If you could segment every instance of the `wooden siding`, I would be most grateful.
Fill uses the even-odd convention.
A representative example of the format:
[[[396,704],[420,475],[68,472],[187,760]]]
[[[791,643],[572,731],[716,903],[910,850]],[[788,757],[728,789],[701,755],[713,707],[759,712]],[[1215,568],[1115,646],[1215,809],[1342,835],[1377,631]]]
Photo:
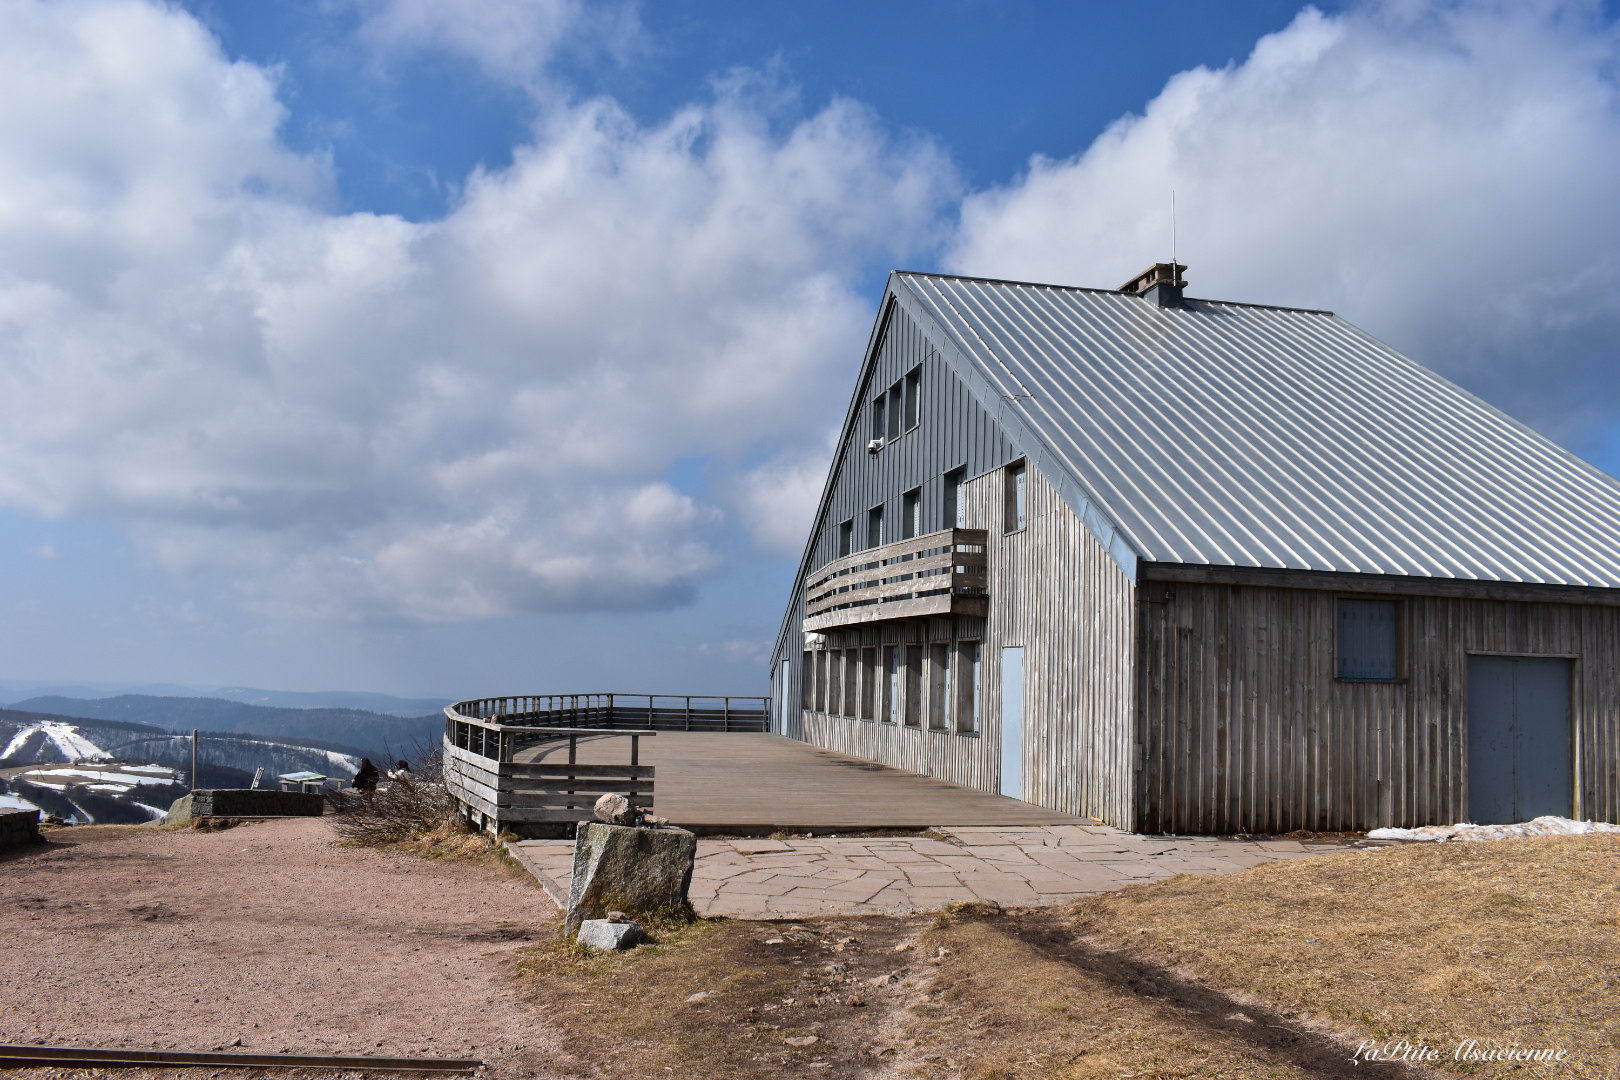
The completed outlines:
[[[1035,467],[1026,470],[1026,528],[1010,534],[1004,532],[1004,472],[998,471],[969,484],[970,524],[985,522],[989,530],[990,632],[984,691],[989,702],[986,740],[1000,746],[1000,649],[1007,645],[1024,647],[1024,794],[1026,801],[1129,828],[1133,806],[1133,707],[1131,669],[1135,586]]]
[[[1620,607],[1445,596],[1399,595],[1403,682],[1346,682],[1335,679],[1336,597],[1334,590],[1150,580],[1140,587],[1137,687],[1142,768],[1137,795],[1140,827],[1148,831],[1225,833],[1348,830],[1467,821],[1467,657],[1471,652],[1574,658],[1571,703],[1576,749],[1576,813],[1597,820],[1620,821]]]
[[[838,525],[854,519],[856,550],[865,546],[865,513],[877,505],[885,508],[885,541],[900,539],[902,496],[920,488],[922,529],[931,532],[954,523],[944,521],[944,475],[960,468],[968,479],[997,469],[1020,453],[949,368],[915,322],[890,300],[875,338],[872,360],[855,395],[846,437],[835,456],[822,511],[813,525],[803,571],[817,569],[838,558]],[[801,649],[805,582],[802,577],[794,585],[771,669],[774,699],[785,703],[778,733],[821,743],[800,725],[800,712],[791,705],[803,697]],[[871,455],[865,450],[872,431],[872,405],[875,398],[920,365],[921,375],[918,424]],[[788,661],[784,686],[782,661]]]
[[[980,641],[979,730],[975,735],[928,729],[926,702],[920,725],[911,727],[840,715],[857,709],[805,708],[802,713],[805,737],[821,746],[993,792],[1000,787],[1000,651],[1003,646],[1024,646],[1025,800],[1055,810],[1129,826],[1133,801],[1131,642],[1134,586],[1036,469],[1026,473],[1026,528],[1010,534],[1003,532],[1004,473],[999,469],[969,481],[963,494],[967,528],[987,528],[990,604],[988,618],[902,620],[827,633],[828,655],[843,656],[845,649],[892,645]],[[932,685],[932,650],[926,650],[922,686]],[[864,700],[859,690],[844,699]]]

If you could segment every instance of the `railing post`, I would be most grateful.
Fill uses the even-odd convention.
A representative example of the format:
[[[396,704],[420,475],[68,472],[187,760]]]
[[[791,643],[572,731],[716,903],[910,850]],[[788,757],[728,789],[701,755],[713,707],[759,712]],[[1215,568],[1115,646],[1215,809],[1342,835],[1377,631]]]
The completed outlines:
[[[729,696],[722,698],[723,704],[723,710],[722,733],[729,733]]]
[[[691,727],[691,696],[689,695],[684,698],[685,704],[685,711],[684,730],[690,733]]]

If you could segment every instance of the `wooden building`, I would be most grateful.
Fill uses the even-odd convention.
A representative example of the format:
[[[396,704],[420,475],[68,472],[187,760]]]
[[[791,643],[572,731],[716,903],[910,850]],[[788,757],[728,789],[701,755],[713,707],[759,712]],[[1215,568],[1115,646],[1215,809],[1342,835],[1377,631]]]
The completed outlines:
[[[1544,813],[1620,821],[1620,483],[1330,313],[1185,298],[1182,268],[1161,263],[1117,291],[905,273],[891,275],[771,664],[776,731],[820,745],[1133,829],[1167,832],[1283,832],[1525,819]]]

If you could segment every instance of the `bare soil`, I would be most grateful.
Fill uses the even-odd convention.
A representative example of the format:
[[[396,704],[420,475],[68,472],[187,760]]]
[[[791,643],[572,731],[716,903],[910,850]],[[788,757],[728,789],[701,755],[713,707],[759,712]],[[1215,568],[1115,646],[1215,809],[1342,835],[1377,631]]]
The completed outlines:
[[[438,860],[336,845],[324,818],[253,823],[218,831],[114,826],[50,830],[51,843],[4,854],[0,879],[0,1041],[77,1046],[483,1058],[497,1077],[573,1075],[552,1024],[519,1001],[509,969],[516,948],[554,933],[555,908],[529,878],[494,861]],[[117,1076],[157,1075],[119,1069]]]

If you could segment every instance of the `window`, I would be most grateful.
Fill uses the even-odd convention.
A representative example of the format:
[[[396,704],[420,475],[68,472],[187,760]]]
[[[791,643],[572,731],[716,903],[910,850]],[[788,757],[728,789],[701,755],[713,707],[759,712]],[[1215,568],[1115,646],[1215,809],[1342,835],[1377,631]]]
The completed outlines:
[[[981,647],[978,641],[966,641],[959,644],[957,669],[958,699],[956,703],[956,731],[963,733],[978,733],[980,729],[980,665]]]
[[[882,698],[880,702],[879,715],[883,722],[897,725],[900,721],[901,685],[902,674],[900,660],[900,646],[886,646],[883,650]]]
[[[1397,634],[1397,601],[1383,600],[1339,599],[1338,604],[1337,673],[1339,679],[1367,681],[1395,681],[1398,677]]]
[[[854,522],[850,520],[840,524],[839,528],[837,553],[838,557],[843,557],[852,553]]]
[[[929,714],[929,728],[937,730],[949,730],[951,683],[950,645],[946,643],[937,643],[930,646],[931,664],[928,710]]]
[[[807,649],[803,654],[803,664],[801,668],[801,707],[806,710],[811,710],[814,706],[814,687],[811,675],[815,654]],[[787,662],[783,662],[783,682],[784,688],[789,674]]]
[[[881,394],[873,400],[871,409],[872,415],[871,439],[884,439],[887,430],[886,411],[886,396]]]
[[[859,719],[871,721],[876,718],[877,660],[877,649],[873,647],[860,650],[860,674]]]
[[[1026,527],[1027,513],[1026,490],[1026,463],[1020,462],[1005,468],[1005,492],[1004,531],[1009,533],[1021,530]]]
[[[812,671],[813,685],[811,711],[826,712],[826,695],[828,660],[828,653],[823,650],[814,653],[814,659]]]
[[[831,715],[843,715],[842,693],[843,655],[842,651],[827,652],[827,679],[826,683],[827,693],[825,712]]]
[[[941,520],[941,528],[965,528],[964,481],[966,470],[959,468],[945,474],[943,481],[943,502]]]
[[[883,527],[884,507],[880,505],[869,510],[867,518],[866,547],[871,548],[880,546],[883,542]]]
[[[888,419],[887,438],[891,440],[896,439],[902,432],[902,389],[900,383],[896,383],[888,392]]]
[[[904,697],[903,706],[904,725],[916,727],[921,725],[923,650],[921,646],[909,645],[905,647]]]
[[[921,511],[921,489],[915,489],[902,497],[902,518],[901,539],[910,539],[922,534]]]
[[[903,410],[904,416],[904,429],[909,430],[918,425],[920,412],[920,398],[921,366],[908,373],[904,380]]]

